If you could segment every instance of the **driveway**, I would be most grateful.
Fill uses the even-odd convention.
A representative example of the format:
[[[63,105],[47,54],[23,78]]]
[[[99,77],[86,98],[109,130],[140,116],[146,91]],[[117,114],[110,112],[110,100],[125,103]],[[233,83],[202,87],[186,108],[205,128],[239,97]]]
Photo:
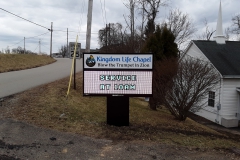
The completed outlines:
[[[9,72],[5,73],[0,73],[0,98],[4,97],[21,92],[40,85],[52,82],[59,79],[69,76],[70,74],[71,69],[72,65],[72,59],[66,58],[56,58],[57,62],[41,67],[30,69],[18,71]],[[77,59],[76,62],[76,72],[78,72],[82,70],[82,59]]]

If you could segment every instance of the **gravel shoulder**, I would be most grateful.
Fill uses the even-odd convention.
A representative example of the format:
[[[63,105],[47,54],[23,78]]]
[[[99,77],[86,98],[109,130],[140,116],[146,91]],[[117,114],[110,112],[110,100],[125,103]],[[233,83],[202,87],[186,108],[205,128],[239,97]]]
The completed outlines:
[[[70,133],[65,133],[49,129],[38,127],[22,122],[11,119],[6,119],[2,118],[0,121],[0,159],[5,160],[20,160],[31,159],[40,160],[45,159],[68,160],[88,160],[123,159],[127,160],[134,159],[163,159],[168,160],[177,159],[181,160],[192,159],[204,159],[208,160],[216,159],[220,160],[231,159],[240,159],[240,157],[235,153],[229,151],[219,150],[205,150],[197,148],[189,148],[169,145],[146,141],[128,141],[130,142],[122,141],[114,142],[110,140],[100,139],[96,139]]]

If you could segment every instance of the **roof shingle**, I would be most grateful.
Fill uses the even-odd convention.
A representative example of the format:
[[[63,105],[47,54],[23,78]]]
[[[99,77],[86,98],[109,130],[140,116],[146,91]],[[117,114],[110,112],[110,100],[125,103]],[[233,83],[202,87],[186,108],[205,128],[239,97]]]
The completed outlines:
[[[196,45],[203,53],[212,63],[220,73],[224,76],[224,75],[228,76],[233,75],[240,75],[240,42],[238,41],[226,41],[226,44],[217,44],[216,41],[211,41],[195,40],[193,41]]]

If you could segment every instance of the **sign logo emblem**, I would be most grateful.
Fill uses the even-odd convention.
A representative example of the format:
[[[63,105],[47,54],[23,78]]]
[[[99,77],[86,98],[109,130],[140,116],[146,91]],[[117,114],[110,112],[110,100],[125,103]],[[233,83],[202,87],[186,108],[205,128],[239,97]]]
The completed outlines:
[[[89,56],[86,60],[86,65],[89,67],[93,67],[96,63],[96,62],[93,56],[91,54],[90,57]]]

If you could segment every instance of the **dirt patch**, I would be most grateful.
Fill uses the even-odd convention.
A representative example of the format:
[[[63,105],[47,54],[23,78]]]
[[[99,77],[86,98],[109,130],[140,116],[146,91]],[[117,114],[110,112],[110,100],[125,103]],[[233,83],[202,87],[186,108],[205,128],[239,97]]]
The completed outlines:
[[[122,141],[114,142],[109,140],[99,139],[68,133],[59,132],[54,130],[37,127],[29,124],[9,119],[1,119],[0,122],[0,159],[22,160],[29,159],[41,160],[44,159],[77,159],[81,160],[90,159],[94,160],[117,159],[124,159],[128,160],[135,159],[141,159],[148,160],[161,159],[169,160],[176,159],[180,160],[193,159],[200,160],[204,159],[209,160],[213,160],[240,159],[240,157],[236,154],[227,150],[219,149],[207,149],[191,147],[186,147],[175,145],[170,145],[147,141]]]
[[[0,155],[0,159],[3,160],[20,160],[20,159],[12,157],[11,157],[4,155]]]

